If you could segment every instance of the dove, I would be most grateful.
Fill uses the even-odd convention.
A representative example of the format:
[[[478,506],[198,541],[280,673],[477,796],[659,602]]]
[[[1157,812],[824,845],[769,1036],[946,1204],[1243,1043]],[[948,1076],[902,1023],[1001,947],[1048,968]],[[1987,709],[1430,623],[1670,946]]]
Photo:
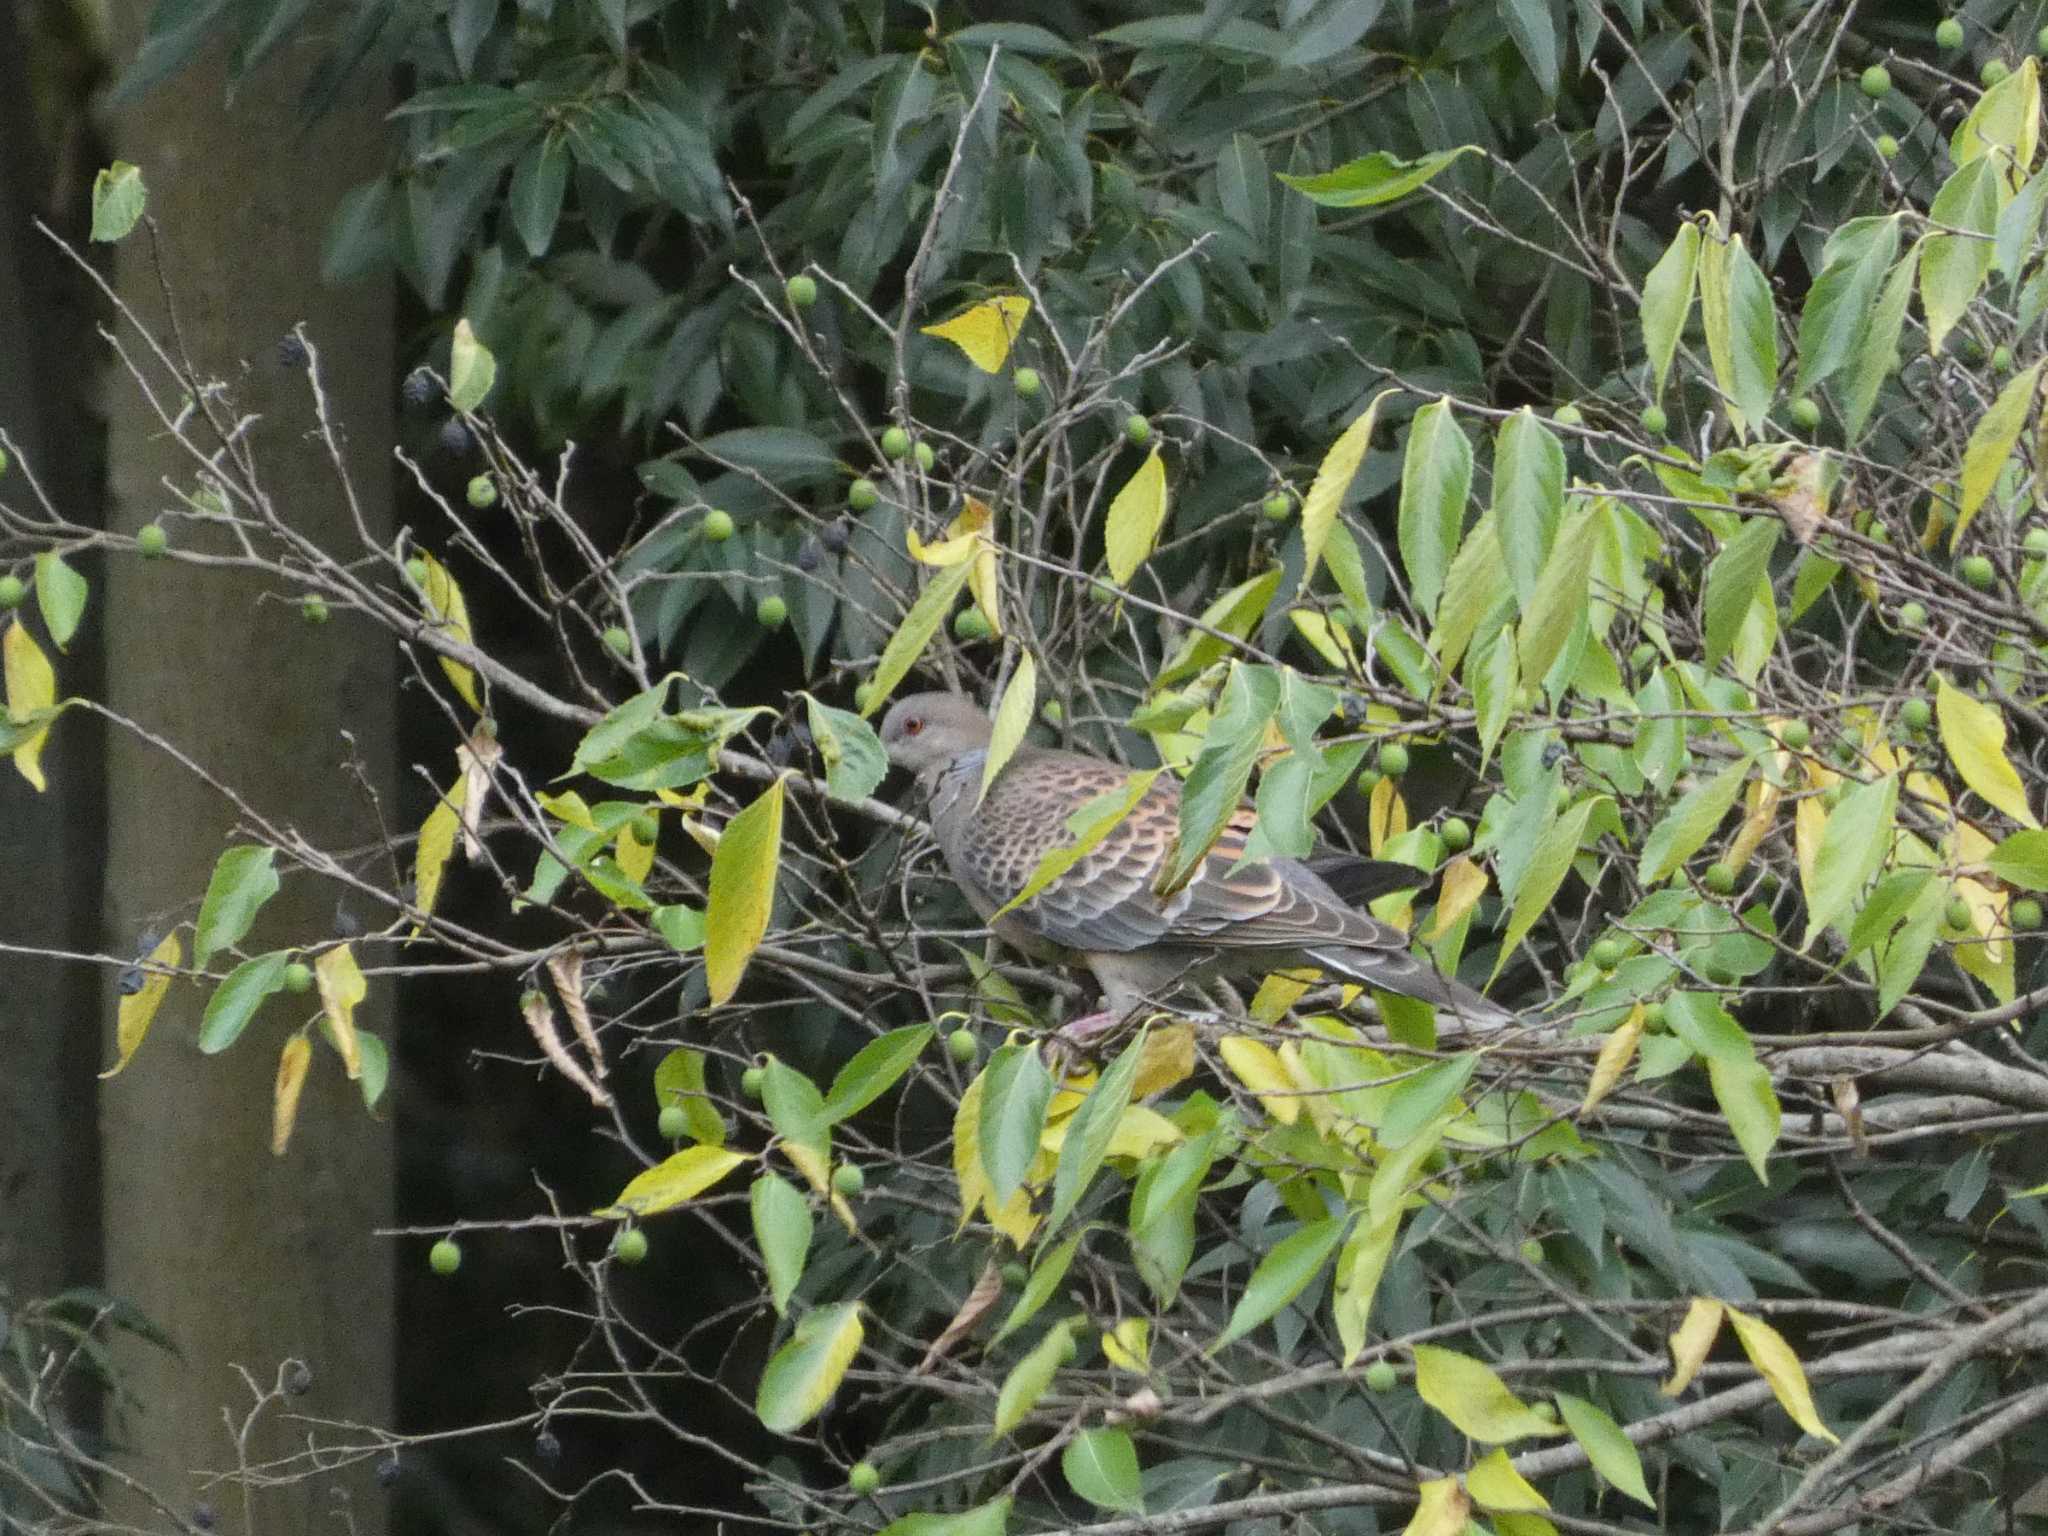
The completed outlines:
[[[1034,957],[1077,956],[1096,975],[1109,1017],[1121,1017],[1205,979],[1305,968],[1432,1004],[1472,1028],[1497,1028],[1517,1020],[1513,1014],[1409,953],[1402,933],[1352,908],[1310,862],[1276,856],[1237,867],[1257,817],[1251,803],[1240,804],[1192,878],[1167,897],[1157,894],[1179,831],[1180,784],[1164,773],[1102,841],[1025,903],[1002,910],[1030,881],[1045,853],[1074,843],[1068,818],[1096,796],[1126,787],[1129,769],[1093,756],[1023,744],[980,795],[992,730],[990,717],[962,693],[930,692],[899,699],[886,714],[880,735],[891,762],[914,773],[928,801],[931,830],[952,879],[1000,939]],[[1364,888],[1388,888],[1384,876],[1339,875]]]

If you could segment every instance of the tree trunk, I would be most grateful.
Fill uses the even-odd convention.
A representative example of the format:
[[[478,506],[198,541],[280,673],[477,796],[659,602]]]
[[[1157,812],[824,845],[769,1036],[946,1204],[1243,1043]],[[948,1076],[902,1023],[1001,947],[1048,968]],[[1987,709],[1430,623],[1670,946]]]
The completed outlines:
[[[306,1430],[280,1421],[287,1412],[361,1424],[390,1423],[394,1325],[391,1245],[373,1234],[394,1208],[391,1121],[371,1119],[320,1035],[295,1138],[282,1159],[269,1152],[272,1086],[281,1043],[311,1015],[310,999],[278,995],[232,1051],[203,1059],[193,1039],[208,987],[176,985],[135,1063],[100,1096],[106,1285],[170,1332],[183,1359],[137,1349],[124,1355],[142,1410],[125,1426],[134,1469],[174,1500],[201,1498],[202,1474],[236,1467],[222,1411],[240,1421],[251,1403],[237,1366],[269,1388],[287,1356],[311,1367],[311,1391],[272,1411],[247,1451],[253,1465],[305,1450]],[[348,178],[384,155],[381,93],[367,80],[309,128],[298,111],[307,51],[289,46],[227,96],[220,54],[186,69],[122,112],[114,125],[117,155],[142,166],[182,340],[202,375],[226,382],[235,414],[261,413],[255,439],[264,482],[294,524],[333,551],[353,546],[356,534],[325,450],[308,436],[314,415],[304,372],[279,360],[278,343],[301,318],[318,348],[329,409],[346,431],[349,471],[374,534],[389,529],[394,424],[392,293],[381,283],[332,290],[318,278],[321,235]],[[388,807],[393,781],[394,662],[386,639],[346,619],[308,627],[275,581],[121,556],[110,561],[106,614],[108,697],[115,711],[168,739],[261,811],[333,852],[376,845],[381,829],[351,756]],[[192,919],[217,857],[237,836],[233,807],[130,731],[111,728],[105,912],[111,947]],[[131,533],[171,502],[164,480],[192,489],[195,468],[120,373],[109,378],[111,526]],[[384,1505],[369,1460],[256,1496],[250,1536],[383,1531]],[[284,889],[258,917],[251,952],[313,941],[334,931],[337,891],[286,869]],[[147,323],[162,324],[164,309],[148,233],[139,229],[118,248],[117,290]],[[120,59],[131,58],[149,3],[118,3]],[[390,987],[374,983],[358,1022],[380,1031],[389,1021]],[[241,1497],[218,1489],[206,1494],[232,1522]],[[349,1521],[335,1525],[337,1484],[350,1499]]]

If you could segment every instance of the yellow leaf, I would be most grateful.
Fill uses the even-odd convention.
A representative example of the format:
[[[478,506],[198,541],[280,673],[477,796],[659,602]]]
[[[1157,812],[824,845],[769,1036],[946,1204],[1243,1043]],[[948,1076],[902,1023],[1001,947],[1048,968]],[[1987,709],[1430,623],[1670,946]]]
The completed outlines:
[[[1764,1320],[1731,1307],[1726,1311],[1745,1353],[1767,1381],[1782,1407],[1801,1429],[1831,1443],[1839,1443],[1839,1437],[1820,1419],[1799,1359],[1779,1333]]]
[[[1964,451],[1959,491],[1957,520],[1950,537],[1950,550],[1957,548],[1973,518],[1991,494],[2012,454],[2034,399],[2043,365],[2039,361],[2010,380],[1972,431]]]
[[[1513,1466],[1504,1448],[1497,1448],[1469,1469],[1465,1477],[1465,1487],[1475,1503],[1490,1512],[1535,1512],[1549,1509],[1548,1501]]]
[[[1151,1030],[1145,1037],[1131,1088],[1131,1098],[1135,1103],[1172,1087],[1191,1076],[1195,1068],[1195,1036],[1192,1025],[1177,1023]]]
[[[1105,528],[1105,555],[1112,580],[1123,587],[1151,552],[1167,515],[1169,500],[1163,459],[1156,447],[1111,501]]]
[[[344,944],[321,953],[314,962],[314,974],[323,1012],[323,1018],[330,1041],[343,1061],[348,1077],[352,1080],[359,1078],[361,1069],[360,1043],[353,1021],[354,1008],[366,997],[367,986],[348,944]]]
[[[1102,1334],[1102,1351],[1112,1366],[1137,1374],[1149,1372],[1149,1320],[1142,1318],[1127,1318],[1117,1322],[1113,1329]]]
[[[706,915],[705,963],[711,1006],[721,1006],[732,997],[758,944],[766,932],[772,914],[779,862],[785,784],[781,777],[725,826],[712,861]]]
[[[449,402],[457,412],[472,412],[480,406],[494,384],[496,366],[494,356],[476,336],[467,317],[459,318],[451,339],[451,363],[449,379]]]
[[[301,1095],[311,1061],[311,1044],[303,1032],[296,1032],[286,1040],[281,1050],[273,1092],[273,1121],[271,1149],[275,1156],[282,1156],[287,1149],[295,1126]]]
[[[639,842],[635,827],[636,817],[621,824],[615,846],[615,855],[620,871],[636,884],[643,883],[653,867],[656,844]]]
[[[1031,1210],[1030,1175],[999,1210],[988,1208],[992,1189],[982,1165],[979,1146],[980,1109],[985,1075],[977,1076],[960,1098],[953,1129],[953,1161],[961,1204],[960,1225],[963,1229],[979,1209],[985,1212],[992,1226],[1020,1250],[1027,1244],[1040,1219]]]
[[[990,785],[1024,740],[1037,708],[1036,663],[1027,650],[1021,656],[1017,667],[1003,693],[995,712],[991,738],[977,795],[977,803],[985,796]]]
[[[1936,712],[1940,736],[1950,760],[1965,783],[1985,801],[2031,829],[2041,826],[2029,807],[2022,781],[2004,752],[2006,726],[1999,711],[1953,686],[1946,678],[1940,678],[1937,686]]]
[[[864,1334],[859,1302],[844,1302],[814,1309],[799,1322],[790,1341],[772,1357],[764,1371],[757,1391],[756,1412],[762,1423],[777,1434],[790,1434],[825,1409],[861,1346]]]
[[[1468,1530],[1471,1501],[1454,1476],[1422,1482],[1418,1490],[1418,1502],[1415,1514],[1403,1531],[1402,1536],[1461,1536]]]
[[[1408,830],[1409,822],[1408,811],[1393,778],[1383,776],[1375,784],[1369,797],[1368,820],[1370,851],[1375,857],[1379,856],[1385,844]]]
[[[1371,1308],[1401,1225],[1398,1210],[1376,1225],[1361,1224],[1355,1228],[1341,1251],[1334,1272],[1332,1305],[1347,1370],[1355,1363],[1366,1344]]]
[[[976,305],[946,321],[920,328],[922,333],[952,342],[983,372],[993,374],[1002,370],[1014,341],[1031,311],[1031,300],[1019,295],[1000,295]]]
[[[1292,1125],[1299,1116],[1302,1106],[1293,1078],[1278,1055],[1264,1043],[1246,1036],[1229,1036],[1219,1042],[1218,1050],[1231,1073],[1258,1097],[1270,1115],[1283,1124]]]
[[[421,595],[436,628],[453,641],[465,645],[473,643],[465,599],[453,577],[435,557],[423,550],[416,549],[413,557],[421,562],[424,572]],[[443,670],[458,693],[473,709],[482,710],[473,672],[469,667],[446,656],[438,657]]]
[[[1676,1398],[1688,1386],[1705,1360],[1719,1331],[1724,1311],[1724,1305],[1717,1300],[1695,1297],[1679,1329],[1669,1337],[1674,1363],[1674,1375],[1659,1388],[1663,1395]]]
[[[146,964],[164,969],[146,973],[141,989],[120,999],[117,1011],[117,1061],[101,1077],[110,1079],[126,1067],[143,1042],[170,984],[170,971],[182,963],[182,944],[174,933],[163,938],[150,952]]]
[[[1147,1158],[1185,1139],[1185,1133],[1173,1122],[1157,1111],[1142,1105],[1132,1105],[1125,1109],[1112,1132],[1105,1154],[1107,1158]]]
[[[683,1149],[631,1179],[611,1204],[596,1211],[596,1216],[613,1219],[642,1218],[678,1207],[709,1190],[749,1160],[746,1155],[719,1147],[700,1144]]]
[[[585,800],[574,791],[566,791],[558,794],[540,793],[536,795],[537,802],[552,815],[566,824],[591,832],[597,832],[601,830]]]
[[[18,618],[14,620],[0,645],[0,670],[4,670],[7,715],[10,721],[22,723],[39,711],[53,707],[56,695],[54,667]],[[48,733],[47,725],[14,747],[11,754],[16,768],[37,792],[46,790],[46,780],[38,762]]]
[[[1353,672],[1362,670],[1359,653],[1346,627],[1320,612],[1310,609],[1293,609],[1288,616],[1296,630],[1329,666],[1338,671]]]
[[[1638,1002],[1623,1022],[1609,1036],[1601,1048],[1581,1108],[1581,1114],[1590,1113],[1612,1089],[1633,1059],[1645,1027],[1646,1008]]]
[[[1255,994],[1249,1008],[1250,1016],[1258,1022],[1269,1025],[1276,1024],[1315,983],[1317,973],[1275,972],[1266,977]]]
[[[446,868],[461,830],[466,780],[458,780],[455,788],[440,800],[421,826],[415,849],[415,905],[424,917],[433,912]],[[416,936],[423,925],[416,925],[413,931]]]
[[[1476,905],[1488,887],[1489,877],[1484,868],[1462,853],[1445,867],[1431,925],[1425,937],[1432,942],[1442,938],[1454,929]]]
[[[1520,1401],[1496,1372],[1482,1361],[1437,1346],[1417,1345],[1413,1351],[1416,1361],[1416,1387],[1421,1398],[1470,1438],[1497,1445],[1532,1436],[1562,1434],[1563,1429]]]
[[[1745,793],[1746,806],[1744,818],[1722,861],[1739,871],[1745,866],[1774,825],[1776,812],[1784,796],[1783,787],[1760,775],[1750,780]]]
[[[1366,456],[1379,407],[1395,390],[1389,389],[1378,394],[1346,428],[1326,454],[1303,501],[1301,528],[1304,548],[1304,562],[1300,590],[1307,590],[1338,523],[1341,506],[1356,474]]]

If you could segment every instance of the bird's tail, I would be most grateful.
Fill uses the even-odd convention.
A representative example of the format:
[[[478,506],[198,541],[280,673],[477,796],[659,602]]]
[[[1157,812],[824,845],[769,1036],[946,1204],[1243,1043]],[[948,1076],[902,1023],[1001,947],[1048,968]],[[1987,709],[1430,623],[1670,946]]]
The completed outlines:
[[[1328,973],[1368,986],[1427,1002],[1469,1029],[1500,1029],[1520,1022],[1520,1016],[1455,980],[1443,976],[1426,962],[1403,950],[1362,950],[1352,946],[1307,947],[1305,954]]]

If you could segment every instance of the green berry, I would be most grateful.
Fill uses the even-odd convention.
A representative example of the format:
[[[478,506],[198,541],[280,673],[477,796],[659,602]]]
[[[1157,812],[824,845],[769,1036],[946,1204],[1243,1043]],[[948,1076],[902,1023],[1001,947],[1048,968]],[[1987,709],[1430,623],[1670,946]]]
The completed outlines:
[[[788,279],[785,286],[786,295],[790,303],[797,308],[806,309],[814,305],[818,297],[818,288],[814,279],[806,274],[797,274]]]
[[[1985,61],[1980,70],[1980,80],[1983,86],[1988,88],[1996,85],[2008,77],[2010,73],[2010,66],[2000,59],[1992,58]]]
[[[489,475],[480,474],[471,478],[466,489],[466,498],[470,506],[477,509],[487,509],[498,501],[498,491],[494,481]]]
[[[324,597],[318,594],[307,594],[302,598],[300,608],[302,620],[309,625],[318,626],[326,623],[330,616],[329,607]]]
[[[1702,882],[1707,891],[1718,896],[1725,896],[1731,894],[1735,887],[1736,879],[1734,870],[1727,863],[1717,862],[1710,865],[1704,873]]]
[[[1918,732],[1926,730],[1932,722],[1933,712],[1931,703],[1925,697],[1913,697],[1904,701],[1900,707],[1900,721],[1909,731]]]
[[[721,543],[730,539],[735,531],[735,521],[728,511],[715,508],[706,512],[701,525],[704,538],[710,543]]]
[[[1831,811],[1837,808],[1846,797],[1849,786],[1842,780],[1829,785],[1822,793],[1821,800],[1824,809]]]
[[[1568,402],[1557,407],[1552,414],[1553,420],[1562,425],[1576,427],[1584,425],[1583,412],[1574,404]]]
[[[1949,929],[1956,931],[1970,930],[1974,928],[1972,909],[1968,901],[1959,895],[1949,898],[1944,911],[1944,919]]]
[[[2037,527],[2028,530],[2023,541],[2023,547],[2030,556],[2048,556],[2048,527]]]
[[[2012,902],[2009,913],[2010,925],[2016,932],[2038,929],[2044,921],[2042,903],[2031,897],[2024,897]]]
[[[1135,446],[1142,446],[1149,441],[1152,431],[1151,422],[1142,414],[1131,414],[1124,424],[1124,433],[1128,441]]]
[[[766,1069],[760,1066],[752,1066],[743,1071],[740,1081],[741,1092],[749,1099],[758,1102],[764,1097]]]
[[[1397,741],[1380,745],[1375,763],[1382,774],[1391,778],[1396,778],[1407,772],[1410,762],[1408,749]]]
[[[1286,521],[1291,515],[1293,510],[1293,498],[1284,492],[1274,492],[1266,497],[1262,505],[1262,512],[1267,519],[1276,522]]]
[[[630,827],[634,840],[644,846],[652,846],[658,841],[659,825],[657,816],[653,813],[643,812],[632,819]]]
[[[286,992],[302,995],[308,993],[314,985],[314,977],[311,968],[302,962],[291,962],[285,969],[283,975],[283,985]]]
[[[1790,417],[1795,426],[1804,431],[1811,431],[1819,426],[1821,419],[1821,412],[1817,403],[1808,396],[1800,396],[1791,403],[1789,410]]]
[[[1090,601],[1106,606],[1116,603],[1120,595],[1115,588],[1108,583],[1100,580],[1091,581],[1089,592]]]
[[[855,1463],[849,1470],[847,1480],[848,1487],[854,1494],[864,1497],[873,1495],[880,1489],[882,1482],[880,1471],[871,1463],[863,1460]]]
[[[1037,371],[1029,367],[1020,367],[1015,372],[1013,379],[1014,388],[1020,397],[1028,398],[1036,396],[1040,391],[1042,381]]]
[[[1880,65],[1873,65],[1863,70],[1859,83],[1864,94],[1873,99],[1879,99],[1887,95],[1893,86],[1888,70]]]
[[[978,1058],[979,1044],[977,1036],[969,1029],[962,1027],[952,1031],[946,1038],[947,1053],[954,1063],[964,1066],[972,1064]]]
[[[1964,558],[1958,565],[1958,573],[1967,584],[1979,590],[1989,589],[1996,581],[1996,570],[1989,558],[1979,553]]]
[[[1787,748],[1796,751],[1803,751],[1808,745],[1811,738],[1811,729],[1807,722],[1800,720],[1792,720],[1785,723],[1780,732],[1780,739]]]
[[[460,1267],[463,1257],[462,1249],[454,1239],[445,1237],[432,1244],[429,1255],[429,1264],[434,1274],[445,1277],[453,1275]]]
[[[1602,971],[1610,971],[1624,959],[1626,954],[1626,946],[1621,940],[1610,938],[1602,938],[1591,948],[1591,958],[1595,966]]]
[[[405,569],[408,580],[417,588],[425,589],[429,578],[429,569],[425,560],[417,556],[406,560]]]
[[[163,557],[169,546],[168,532],[158,523],[153,522],[143,526],[136,535],[137,547],[142,557],[152,559]]]
[[[1900,605],[1897,611],[1897,621],[1900,627],[1906,629],[1919,629],[1927,623],[1928,612],[1924,605],[1916,601],[1909,601]]]
[[[865,512],[873,508],[880,499],[879,491],[873,481],[863,477],[854,480],[848,488],[847,503],[856,512]]]
[[[1058,699],[1047,700],[1041,707],[1040,717],[1047,725],[1056,729],[1064,723],[1064,707]]]
[[[1993,370],[2000,373],[2010,372],[2014,363],[2013,355],[2009,346],[2001,344],[1994,348],[1991,354],[1990,363]]]
[[[1632,668],[1641,671],[1651,666],[1657,661],[1659,653],[1654,643],[1649,641],[1641,641],[1630,652],[1629,661]]]
[[[1543,1245],[1537,1238],[1527,1238],[1519,1246],[1519,1254],[1527,1263],[1540,1264],[1544,1262],[1545,1252]]]
[[[11,610],[20,606],[25,598],[27,589],[25,584],[19,576],[10,573],[0,576],[0,610]]]
[[[1029,1270],[1021,1261],[1011,1260],[1001,1266],[1000,1274],[1005,1286],[1012,1289],[1022,1288],[1029,1280]]]
[[[1662,436],[1668,429],[1668,417],[1661,405],[1651,404],[1642,411],[1639,420],[1644,431],[1653,436]]]
[[[671,1104],[661,1109],[658,1121],[658,1133],[665,1140],[672,1142],[679,1140],[686,1134],[688,1127],[688,1116],[680,1105]]]
[[[1462,851],[1470,845],[1472,834],[1469,824],[1461,818],[1452,817],[1445,820],[1439,827],[1439,834],[1446,848],[1454,853]]]
[[[901,426],[892,425],[883,432],[881,439],[881,448],[885,457],[891,460],[900,460],[910,452],[912,444],[908,431]]]
[[[633,649],[632,637],[624,627],[614,625],[606,628],[602,634],[602,641],[606,648],[621,659],[630,659]]]
[[[628,1226],[621,1229],[615,1234],[611,1244],[611,1254],[622,1264],[630,1266],[638,1265],[646,1258],[649,1248],[649,1241],[644,1231],[637,1227]]]
[[[839,1195],[851,1197],[860,1195],[865,1187],[865,1174],[858,1165],[850,1163],[840,1163],[833,1171],[831,1178],[832,1187]]]
[[[914,445],[913,457],[920,471],[928,473],[933,469],[936,459],[935,451],[927,442],[920,440]]]
[[[875,698],[876,688],[872,682],[864,682],[857,686],[855,693],[855,699],[856,709],[864,713],[870,708]]]
[[[761,598],[757,604],[756,613],[757,622],[763,627],[772,629],[780,627],[788,618],[788,606],[786,600],[779,595],[771,594]]]
[[[1362,793],[1370,795],[1377,787],[1384,777],[1376,768],[1368,768],[1361,772],[1356,782],[1357,789]]]
[[[1888,160],[1896,157],[1900,152],[1900,142],[1889,133],[1880,133],[1875,140],[1875,149],[1881,159]]]
[[[1398,1374],[1394,1365],[1387,1360],[1379,1359],[1369,1365],[1364,1375],[1364,1381],[1368,1390],[1378,1395],[1392,1391],[1398,1383]]]
[[[1940,48],[1951,51],[1961,48],[1966,40],[1963,24],[1959,18],[1951,16],[1943,19],[1937,26],[1934,33],[1935,41]]]
[[[1644,1029],[1653,1031],[1662,1027],[1665,1017],[1665,1004],[1661,1001],[1653,1001],[1644,1005]]]
[[[955,614],[952,625],[955,636],[964,641],[977,641],[989,638],[994,631],[986,614],[977,606],[970,606],[960,610]]]

